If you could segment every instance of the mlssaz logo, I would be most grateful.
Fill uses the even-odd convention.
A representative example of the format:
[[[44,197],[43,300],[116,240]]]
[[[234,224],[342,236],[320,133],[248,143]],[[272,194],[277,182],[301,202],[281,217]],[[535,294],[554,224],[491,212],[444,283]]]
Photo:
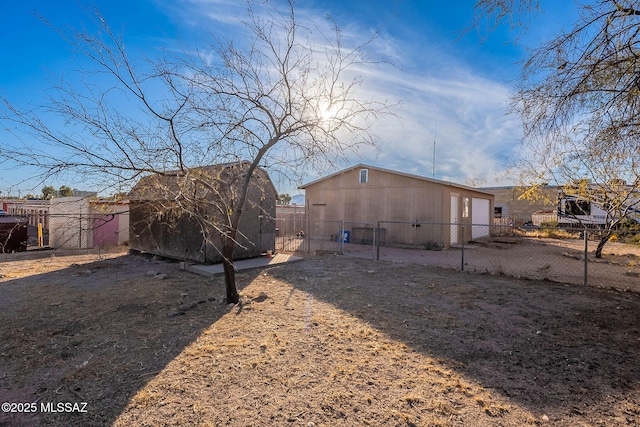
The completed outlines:
[[[41,412],[56,413],[70,413],[74,412],[81,413],[87,413],[87,403],[85,402],[76,403],[68,402],[60,402],[56,403],[50,402],[41,402]]]

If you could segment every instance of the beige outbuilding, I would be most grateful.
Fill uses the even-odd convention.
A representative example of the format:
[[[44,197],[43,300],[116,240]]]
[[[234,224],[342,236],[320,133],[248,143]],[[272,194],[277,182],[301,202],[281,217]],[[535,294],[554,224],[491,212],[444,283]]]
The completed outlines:
[[[471,240],[489,236],[493,220],[494,194],[458,184],[363,164],[359,164],[301,186],[305,191],[307,217],[309,222],[336,221],[356,222],[376,225],[382,220],[380,236],[384,243],[401,243],[411,234],[412,241],[416,242],[416,234],[422,234],[421,242],[434,242],[443,247],[447,247]]]

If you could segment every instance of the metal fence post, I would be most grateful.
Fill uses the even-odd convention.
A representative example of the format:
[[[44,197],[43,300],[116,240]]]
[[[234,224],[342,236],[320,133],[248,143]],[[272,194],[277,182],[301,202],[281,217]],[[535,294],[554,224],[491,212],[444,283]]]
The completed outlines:
[[[309,205],[307,202],[305,209],[306,214],[305,215],[304,219],[305,223],[304,238],[303,245],[306,246],[306,253],[308,254],[310,253],[311,243],[310,244],[311,237],[310,220],[309,209]]]
[[[461,231],[462,235],[461,240],[462,245],[461,254],[461,271],[464,271],[464,267],[465,263],[464,260],[465,240],[465,227],[463,223],[461,226]]]
[[[340,223],[339,239],[340,243],[339,247],[340,249],[340,254],[343,255],[344,255],[344,240],[345,236],[344,225],[344,220],[341,220]]]
[[[380,261],[380,221],[378,221],[376,226],[375,237],[374,236],[375,244],[375,257],[376,261]]]
[[[376,247],[377,243],[376,242],[378,238],[378,231],[374,224],[373,229],[373,243],[372,241],[373,246],[371,249],[371,259],[376,259]]]
[[[583,232],[584,236],[584,287],[588,286],[588,261],[587,257],[588,253],[588,233],[586,227]]]

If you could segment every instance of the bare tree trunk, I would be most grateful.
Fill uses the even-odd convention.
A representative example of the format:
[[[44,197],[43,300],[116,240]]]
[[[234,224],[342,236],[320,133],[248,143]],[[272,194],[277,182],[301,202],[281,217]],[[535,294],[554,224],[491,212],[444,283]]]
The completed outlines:
[[[236,284],[235,275],[235,267],[233,263],[233,254],[236,243],[236,238],[242,210],[242,208],[238,208],[232,215],[230,223],[230,229],[224,239],[224,244],[222,252],[226,289],[226,302],[229,304],[237,304],[239,301],[239,295]],[[247,187],[242,189],[242,196],[240,202],[243,206],[246,197]]]
[[[233,264],[233,252],[235,244],[232,239],[227,238],[223,250],[223,256],[224,258],[223,262],[226,290],[226,302],[229,304],[237,304],[239,301],[239,295],[237,289],[235,278],[235,268]]]
[[[259,151],[247,170],[244,172],[245,174],[237,205],[232,211],[229,230],[224,240],[224,244],[222,254],[224,259],[223,263],[228,304],[232,303],[237,304],[239,301],[239,292],[238,294],[235,278],[235,268],[233,264],[233,253],[236,243],[236,238],[241,216],[244,207],[254,171],[262,158],[265,152],[279,141],[280,136],[270,139],[268,143],[262,148]]]
[[[602,256],[602,251],[605,245],[610,238],[612,234],[612,232],[610,231],[606,231],[601,237],[595,252],[595,257],[597,258],[601,258]]]

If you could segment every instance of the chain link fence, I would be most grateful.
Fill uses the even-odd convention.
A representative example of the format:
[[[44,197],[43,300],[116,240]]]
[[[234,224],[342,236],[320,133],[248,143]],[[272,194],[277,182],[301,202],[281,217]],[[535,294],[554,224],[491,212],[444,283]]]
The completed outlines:
[[[307,226],[304,215],[289,215],[281,217],[277,217],[275,222],[276,230],[276,237],[275,248],[276,252],[286,253],[303,252],[307,252],[305,245],[306,230]]]
[[[640,290],[640,230],[615,230],[605,245],[601,257],[596,257],[596,250],[605,232],[601,230],[583,229],[542,228],[526,224],[511,225],[502,223],[494,225],[476,224],[427,223],[382,221],[371,223],[352,221],[311,221],[300,219],[294,223],[277,220],[278,227],[277,250],[283,252],[300,252],[310,254],[334,253],[369,259],[442,267],[475,273],[512,276],[518,278],[545,279],[566,283],[583,284],[624,289],[636,287]]]
[[[341,244],[341,253],[352,256],[375,259],[376,255],[376,248],[380,237],[375,223],[371,223],[350,221],[345,221],[342,223]]]
[[[39,248],[66,249],[81,249],[93,247],[114,247],[119,245],[128,244],[129,228],[129,222],[128,211],[110,213],[96,212],[19,214],[15,213],[0,215],[0,252],[24,251]],[[10,244],[7,251],[7,244],[14,236],[19,238],[18,246]],[[15,233],[24,227],[25,233]]]

